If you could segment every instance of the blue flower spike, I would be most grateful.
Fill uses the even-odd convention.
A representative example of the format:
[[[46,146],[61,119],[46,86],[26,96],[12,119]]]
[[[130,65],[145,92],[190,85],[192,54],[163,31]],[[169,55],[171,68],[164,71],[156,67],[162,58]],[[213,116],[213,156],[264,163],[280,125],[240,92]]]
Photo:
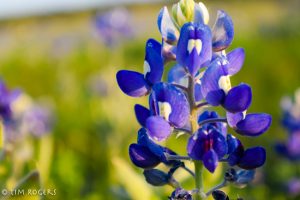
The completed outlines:
[[[129,145],[129,155],[133,165],[144,169],[144,175],[148,183],[154,186],[172,185],[177,189],[169,196],[170,200],[187,199],[193,199],[195,195],[200,199],[212,195],[216,199],[220,198],[229,199],[228,195],[217,189],[232,184],[242,188],[253,180],[256,168],[262,167],[266,161],[266,150],[261,146],[245,147],[239,137],[248,136],[243,139],[250,139],[266,132],[271,125],[272,117],[265,113],[246,113],[252,102],[252,89],[250,85],[242,82],[236,85],[231,85],[231,78],[242,69],[245,59],[245,50],[239,47],[226,52],[233,40],[234,32],[232,18],[224,11],[218,11],[216,22],[212,28],[208,26],[209,16],[208,10],[203,3],[197,3],[192,0],[181,0],[173,5],[171,16],[166,6],[160,10],[157,22],[161,36],[160,40],[150,39],[146,42],[144,65],[144,74],[123,69],[117,73],[117,81],[122,91],[126,94],[133,97],[140,97],[148,95],[148,105],[145,107],[139,104],[134,105],[135,117],[142,128],[138,132],[137,142]],[[183,169],[197,180],[201,179],[201,167],[205,168],[211,173],[215,173],[216,169],[223,166],[229,166],[231,171],[225,173],[223,182],[205,193],[202,187],[198,186],[190,191],[184,189],[172,175],[179,169]],[[293,133],[292,141],[288,141],[288,144],[277,144],[278,151],[292,159],[300,158],[300,154],[294,153],[299,150],[300,134]],[[179,155],[168,147],[161,145],[176,134],[176,139],[180,136],[188,140],[185,155]],[[290,101],[284,104],[285,114],[284,125],[292,131],[300,130],[292,113],[293,105]],[[195,172],[186,167],[185,161],[192,161],[195,165]],[[222,108],[227,116],[222,116],[214,110]],[[236,133],[229,133],[228,126],[233,129]],[[167,63],[172,64],[169,70]],[[167,82],[163,78],[167,76]],[[298,97],[300,103],[300,92]],[[164,168],[159,167],[164,164]]]

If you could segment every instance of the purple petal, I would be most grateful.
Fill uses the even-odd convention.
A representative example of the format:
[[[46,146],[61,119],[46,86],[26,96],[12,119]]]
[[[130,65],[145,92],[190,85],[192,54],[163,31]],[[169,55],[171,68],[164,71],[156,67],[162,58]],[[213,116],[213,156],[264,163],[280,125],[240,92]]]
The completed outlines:
[[[244,154],[240,160],[238,166],[244,169],[254,169],[260,167],[265,163],[266,157],[266,152],[264,148],[260,147],[252,147],[254,148],[250,148],[245,151]]]
[[[166,83],[158,83],[160,84],[155,84],[153,87],[153,91],[149,99],[150,108],[154,113],[153,109],[155,109],[156,113],[163,117],[169,122],[176,127],[180,128],[184,126],[189,118],[189,116],[190,110],[188,101],[184,93],[180,90],[176,88],[176,87]]]
[[[205,152],[205,141],[207,137],[207,135],[202,132],[202,129],[199,129],[194,135],[190,137],[187,146],[187,150],[188,154],[192,159],[197,160],[202,160],[203,156]]]
[[[234,35],[234,28],[233,23],[231,18],[228,14],[221,10],[219,10],[217,15],[217,19],[214,26],[212,30],[213,39],[213,50],[216,51],[220,51],[225,49],[232,43]]]
[[[264,113],[261,113],[257,114],[247,114],[244,120],[241,121],[236,124],[236,128],[235,131],[240,134],[242,135],[251,136],[257,136],[267,131],[271,124],[272,118],[270,115]]]
[[[218,164],[218,156],[214,150],[210,150],[206,152],[203,157],[203,163],[206,168],[212,173],[214,172]]]
[[[228,75],[226,69],[221,64],[219,59],[217,59],[211,64],[205,72],[202,78],[201,77],[202,89],[202,94],[208,103],[214,106],[217,106],[223,102],[225,95],[224,91],[220,88],[219,84],[219,80],[222,76],[226,76]]]
[[[161,161],[165,161],[165,157],[164,152],[165,152],[165,148],[157,144],[152,140],[149,138],[147,130],[145,128],[141,128],[138,132],[138,137],[137,141],[139,145],[146,147],[155,155],[159,158],[160,158]]]
[[[158,165],[160,162],[159,158],[152,153],[147,147],[141,146],[137,144],[131,144],[129,148],[129,155],[132,162],[137,166],[145,169],[152,168]]]
[[[162,41],[162,55],[164,63],[166,63],[170,61],[176,61],[176,55],[177,47],[175,46],[173,46],[164,41]]]
[[[223,103],[224,97],[225,99],[225,94],[223,90],[219,89],[219,90],[210,91],[207,95],[206,97],[206,101],[211,105],[213,106],[217,106]]]
[[[163,40],[171,44],[177,41],[178,33],[178,32],[169,14],[167,7],[165,5],[165,7],[161,9],[159,13],[157,22],[159,30],[161,33]]]
[[[145,127],[146,121],[146,120],[150,115],[150,110],[143,106],[138,104],[136,104],[134,108],[135,112],[135,113],[137,120],[141,126]]]
[[[195,3],[194,6],[194,22],[197,24],[206,24],[208,23],[208,19],[205,19],[206,16],[204,15],[207,13],[204,13],[203,8],[202,9],[199,3]],[[205,5],[203,4],[202,4],[203,6]]]
[[[121,90],[126,94],[133,97],[140,97],[146,95],[149,91],[149,87],[144,78],[144,75],[137,72],[125,70],[119,70],[116,76],[118,84]]]
[[[196,25],[192,23],[186,23],[181,29],[180,37],[178,42],[177,49],[177,60],[180,65],[188,67],[189,72],[194,76],[198,71],[201,67],[207,65],[210,61],[212,56],[211,39],[211,33],[209,27],[203,24]]]
[[[223,106],[226,110],[232,113],[242,112],[246,110],[250,106],[252,99],[252,91],[250,86],[246,84],[241,84],[237,86],[230,89],[225,99]]]
[[[239,162],[241,158],[244,154],[244,148],[241,142],[239,141],[241,140],[237,140],[238,144],[234,151],[233,152],[229,154],[228,159],[228,163],[230,166],[234,166],[235,165]]]
[[[163,73],[164,66],[163,61],[161,54],[161,44],[155,40],[153,39],[149,39],[146,44],[146,53],[144,65],[145,75],[144,73],[146,80],[147,80],[152,84],[154,84],[160,82],[162,77]]]
[[[179,65],[176,65],[170,69],[168,75],[168,82],[170,83],[174,83],[187,87],[188,85],[188,74],[184,68],[185,67],[183,67]]]
[[[242,120],[244,119],[244,115],[243,112],[235,113],[226,112],[226,116],[228,124],[230,127],[235,128],[237,123]]]
[[[171,127],[168,122],[161,117],[159,116],[150,116],[146,121],[146,128],[147,128],[149,132],[149,136],[155,140],[160,141],[165,140],[170,135],[172,131]]]
[[[196,82],[195,85],[195,101],[197,102],[203,100],[203,97],[201,89],[202,88],[200,83]]]
[[[229,135],[228,133],[227,138],[228,152],[226,153],[230,154],[234,152],[238,147],[240,143],[240,142],[237,138],[230,134]]]
[[[226,139],[217,129],[214,129],[212,133],[209,134],[212,134],[213,144],[213,148],[218,157],[218,159],[219,159],[223,158],[226,153],[227,155],[228,148],[227,144]]]
[[[227,54],[227,58],[228,64],[227,63],[228,73],[229,75],[233,75],[240,71],[244,63],[245,57],[245,52],[243,48],[237,48]]]

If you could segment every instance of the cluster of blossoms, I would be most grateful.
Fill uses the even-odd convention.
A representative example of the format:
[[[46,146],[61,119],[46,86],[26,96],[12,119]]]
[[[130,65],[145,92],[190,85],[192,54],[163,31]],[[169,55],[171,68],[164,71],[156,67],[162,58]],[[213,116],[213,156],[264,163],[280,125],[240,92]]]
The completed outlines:
[[[254,177],[254,169],[264,165],[266,158],[265,149],[259,146],[245,149],[240,140],[232,134],[227,133],[227,126],[231,127],[238,135],[254,137],[263,134],[269,127],[271,123],[271,116],[264,113],[246,113],[252,101],[252,93],[251,88],[248,84],[242,83],[237,86],[231,87],[230,78],[241,69],[245,58],[245,51],[241,48],[237,48],[226,54],[226,50],[232,42],[234,34],[233,23],[229,15],[223,11],[218,11],[216,22],[212,29],[208,25],[209,17],[207,8],[201,3],[196,3],[192,0],[182,0],[174,5],[171,17],[166,6],[161,10],[158,17],[158,27],[162,37],[161,43],[151,38],[146,43],[144,65],[144,73],[126,70],[120,70],[116,75],[118,84],[123,92],[132,97],[140,97],[149,95],[149,108],[137,104],[134,109],[138,121],[142,127],[138,132],[137,142],[129,146],[129,153],[131,160],[136,166],[144,169],[144,174],[147,182],[153,185],[158,186],[169,184],[177,189],[171,194],[170,199],[192,199],[193,194],[197,200],[211,195],[216,196],[223,194],[218,189],[230,183],[234,183],[238,185],[244,185]],[[220,162],[226,163],[231,167],[224,177],[224,182],[205,194],[203,190],[201,172],[203,166],[213,174]],[[189,135],[186,148],[187,156],[179,155],[170,149],[158,143],[181,131]],[[183,189],[173,176],[174,172],[180,167],[188,171],[195,177],[196,187],[190,191]],[[220,117],[218,113],[211,109],[222,106],[226,113],[226,118]],[[194,161],[195,165],[195,171],[186,168],[184,160]],[[170,168],[167,173],[156,168],[161,162]],[[164,83],[162,79],[164,73],[167,73],[168,80]],[[169,63],[174,65],[168,72],[165,66]]]
[[[285,143],[281,142],[277,143],[275,147],[278,153],[289,160],[295,164],[300,161],[300,88],[295,93],[295,97],[293,98],[287,96],[282,98],[281,102],[281,106],[283,113],[282,119],[282,123],[283,127],[287,130],[288,135],[288,139]],[[290,195],[295,196],[300,195],[300,177],[295,177],[288,181],[287,188]]]

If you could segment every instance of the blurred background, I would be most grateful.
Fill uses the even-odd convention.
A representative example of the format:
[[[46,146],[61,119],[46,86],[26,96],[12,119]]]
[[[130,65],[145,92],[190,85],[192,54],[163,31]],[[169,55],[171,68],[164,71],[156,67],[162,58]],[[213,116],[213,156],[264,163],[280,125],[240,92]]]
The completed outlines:
[[[74,199],[97,200],[101,199],[140,200],[165,199],[172,192],[172,187],[155,188],[145,183],[142,171],[131,164],[128,154],[128,145],[136,141],[136,133],[139,128],[132,109],[135,103],[147,104],[147,99],[135,99],[128,97],[121,92],[116,84],[115,75],[117,71],[124,68],[133,70],[142,71],[144,56],[144,46],[147,39],[151,37],[160,40],[160,35],[156,24],[157,14],[163,5],[170,6],[177,1],[116,0],[72,1],[29,0],[23,1],[12,0],[2,2],[0,8],[0,76],[9,88],[19,88],[38,102],[46,102],[54,118],[51,133],[33,140],[32,144],[36,147],[28,166],[23,169],[22,175],[34,168],[40,169],[43,188],[56,188],[56,194],[45,199]],[[233,83],[246,82],[252,86],[253,100],[250,112],[267,112],[273,115],[273,124],[269,131],[259,138],[241,138],[247,146],[261,145],[267,148],[267,164],[257,172],[257,178],[253,184],[243,189],[229,187],[225,189],[234,200],[240,196],[246,199],[300,199],[300,197],[290,195],[284,186],[287,181],[296,175],[300,176],[300,164],[292,163],[276,154],[274,144],[278,141],[284,141],[287,134],[280,124],[281,112],[279,104],[282,95],[292,95],[300,85],[300,2],[296,0],[238,1],[210,0],[204,2],[210,13],[210,25],[213,24],[218,9],[222,9],[231,15],[235,25],[235,38],[231,48],[244,47],[246,51],[246,59],[243,69],[231,79]],[[1,184],[4,188],[13,170],[11,165],[18,165],[7,159],[0,167]],[[185,149],[184,137],[175,142],[171,139],[168,145],[183,153]],[[193,182],[185,172],[177,175],[187,188],[191,189]],[[205,180],[212,185],[219,181],[221,171],[215,175],[205,174]]]

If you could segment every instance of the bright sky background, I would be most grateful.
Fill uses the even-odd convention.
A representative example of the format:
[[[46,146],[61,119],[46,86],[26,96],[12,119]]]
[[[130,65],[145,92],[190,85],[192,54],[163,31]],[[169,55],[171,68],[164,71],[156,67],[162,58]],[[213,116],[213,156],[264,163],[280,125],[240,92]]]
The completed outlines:
[[[131,3],[154,2],[160,0],[0,0],[0,18],[8,18],[24,16],[33,15],[47,14],[48,13],[65,11],[82,10],[91,8],[95,8],[110,5],[120,4],[127,3]]]

